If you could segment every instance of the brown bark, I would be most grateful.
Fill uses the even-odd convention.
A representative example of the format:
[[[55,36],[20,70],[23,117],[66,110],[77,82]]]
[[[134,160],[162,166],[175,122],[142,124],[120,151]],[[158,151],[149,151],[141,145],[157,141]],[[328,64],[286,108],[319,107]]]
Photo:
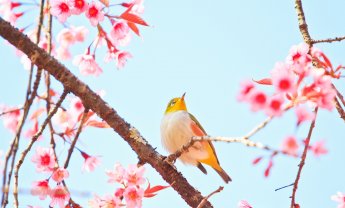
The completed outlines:
[[[85,84],[82,82],[64,66],[31,41],[28,37],[20,32],[0,17],[0,36],[1,36],[17,48],[26,54],[37,67],[45,69],[67,89],[81,99],[85,107],[90,109],[96,113],[101,118],[105,121],[127,142],[140,158],[141,162],[149,163],[181,196],[190,206],[197,207],[204,198],[199,191],[189,184],[187,180],[183,177],[181,173],[176,170],[175,167],[164,161],[164,157],[154,150],[154,149],[140,134],[137,130],[118,115],[116,111],[112,108]],[[208,201],[204,207],[213,207]],[[129,86],[132,83],[128,82]]]

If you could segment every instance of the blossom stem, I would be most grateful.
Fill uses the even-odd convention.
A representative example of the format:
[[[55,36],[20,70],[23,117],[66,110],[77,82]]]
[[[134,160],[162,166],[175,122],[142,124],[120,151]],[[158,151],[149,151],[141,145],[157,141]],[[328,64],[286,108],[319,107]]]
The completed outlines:
[[[298,170],[294,184],[291,199],[291,208],[296,208],[296,193],[301,175],[302,170],[304,166],[308,150],[310,141],[315,124],[318,110],[318,108],[317,106],[314,110],[315,117],[310,126],[307,138],[306,137],[305,145],[303,153],[301,157],[301,161],[300,161]]]

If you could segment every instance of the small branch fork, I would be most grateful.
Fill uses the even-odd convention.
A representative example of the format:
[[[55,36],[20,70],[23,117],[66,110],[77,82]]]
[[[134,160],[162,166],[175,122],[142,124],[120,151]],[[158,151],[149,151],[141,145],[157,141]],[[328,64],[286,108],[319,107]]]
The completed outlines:
[[[57,111],[59,107],[62,103],[66,97],[69,92],[65,89],[56,105],[52,111],[50,112],[40,128],[38,132],[34,135],[29,144],[21,154],[21,156],[18,161],[15,167],[14,174],[15,181],[14,184],[14,188],[13,193],[15,201],[14,206],[17,207],[18,207],[19,203],[18,198],[18,179],[19,171],[21,166],[24,161],[27,154],[31,149],[33,145],[42,134],[45,128],[46,127],[53,116]],[[9,188],[8,186],[7,189]]]
[[[166,159],[166,161],[170,163],[174,163],[183,153],[188,151],[188,150],[195,142],[206,141],[222,142],[231,143],[240,143],[249,147],[254,147],[256,148],[265,150],[270,151],[276,154],[279,153],[287,155],[297,157],[294,155],[288,154],[287,152],[275,149],[272,148],[259,142],[255,142],[249,139],[255,134],[266,126],[273,118],[274,117],[269,117],[254,128],[247,134],[245,136],[239,137],[234,137],[208,136],[192,137],[190,141],[181,148],[174,153],[170,154]],[[290,107],[287,107],[286,110],[290,109]]]
[[[215,194],[220,192],[225,188],[221,186],[219,188],[208,195],[203,199],[197,207],[198,208],[203,208],[208,199]]]

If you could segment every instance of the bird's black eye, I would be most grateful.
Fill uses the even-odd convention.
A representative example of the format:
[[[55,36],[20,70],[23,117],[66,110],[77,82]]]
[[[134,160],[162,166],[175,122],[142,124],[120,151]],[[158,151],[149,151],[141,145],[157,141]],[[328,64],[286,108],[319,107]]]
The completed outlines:
[[[176,102],[177,101],[172,100],[174,101],[171,101],[170,106],[174,106]]]

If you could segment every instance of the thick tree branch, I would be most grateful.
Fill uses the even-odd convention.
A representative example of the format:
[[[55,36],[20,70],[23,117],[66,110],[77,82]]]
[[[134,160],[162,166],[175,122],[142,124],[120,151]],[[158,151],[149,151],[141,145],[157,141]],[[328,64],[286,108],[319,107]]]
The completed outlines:
[[[112,108],[98,95],[90,89],[87,85],[82,82],[65,67],[52,57],[48,55],[45,51],[32,42],[29,38],[14,28],[7,22],[0,18],[0,35],[17,48],[25,53],[30,58],[32,62],[40,68],[43,68],[51,74],[56,79],[63,84],[66,90],[70,91],[81,99],[85,107],[90,109],[105,121],[123,138],[140,157],[142,161],[150,164],[181,196],[191,207],[197,207],[204,198],[201,193],[191,186],[181,173],[176,170],[174,166],[164,161],[164,157],[157,152],[155,150],[140,134],[137,130],[118,115],[116,111]],[[213,207],[208,201],[204,207]]]
[[[312,44],[312,39],[310,35],[308,30],[308,26],[306,22],[301,0],[296,0],[295,3],[295,8],[298,18],[299,28],[304,40],[307,44],[311,46]]]

